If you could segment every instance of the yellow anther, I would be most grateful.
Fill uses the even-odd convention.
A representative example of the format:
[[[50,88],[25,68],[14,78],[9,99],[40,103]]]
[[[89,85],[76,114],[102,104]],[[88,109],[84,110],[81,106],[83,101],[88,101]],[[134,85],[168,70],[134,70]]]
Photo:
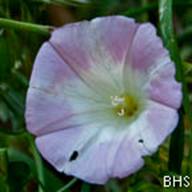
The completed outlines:
[[[137,112],[138,108],[138,104],[136,100],[133,96],[128,95],[124,95],[122,96],[111,96],[111,103],[114,108],[113,108],[115,113],[119,116],[123,117],[123,116],[127,117],[131,117]]]

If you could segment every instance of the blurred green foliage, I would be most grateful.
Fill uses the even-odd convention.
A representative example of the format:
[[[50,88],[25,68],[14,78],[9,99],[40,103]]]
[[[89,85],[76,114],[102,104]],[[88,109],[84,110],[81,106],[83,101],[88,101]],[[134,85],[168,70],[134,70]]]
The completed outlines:
[[[70,186],[64,191],[73,192],[136,192],[185,191],[183,192],[192,191],[192,186],[189,188],[171,188],[163,189],[163,175],[176,175],[168,169],[169,151],[169,138],[164,144],[157,153],[150,157],[145,158],[145,165],[143,169],[131,176],[127,178],[119,180],[111,180],[104,186],[90,185],[79,180],[70,182],[72,178],[70,178],[58,173],[44,161],[42,163],[35,148],[32,137],[27,133],[24,120],[25,98],[29,79],[34,59],[37,52],[40,46],[48,37],[35,33],[2,28],[0,27],[0,192],[37,192],[35,191],[56,192],[61,191],[62,187]],[[90,19],[99,16],[119,14],[133,17],[139,22],[148,21],[160,28],[167,22],[173,24],[176,38],[178,42],[178,50],[181,55],[181,64],[184,69],[184,76],[186,84],[190,91],[186,94],[190,99],[190,106],[191,108],[192,68],[192,46],[191,42],[192,38],[192,0],[173,0],[173,18],[168,18],[159,23],[158,7],[159,1],[157,0],[89,0],[85,3],[75,0],[0,0],[0,17],[5,18],[32,23],[54,26],[60,26],[64,24],[85,19]],[[184,113],[182,117],[183,123],[183,139],[181,134],[179,138],[185,140],[182,160],[181,175],[192,174],[188,172],[189,166],[192,171],[192,162],[189,156],[192,140],[192,136],[189,119]],[[38,169],[40,165],[44,174],[44,179],[43,184]]]

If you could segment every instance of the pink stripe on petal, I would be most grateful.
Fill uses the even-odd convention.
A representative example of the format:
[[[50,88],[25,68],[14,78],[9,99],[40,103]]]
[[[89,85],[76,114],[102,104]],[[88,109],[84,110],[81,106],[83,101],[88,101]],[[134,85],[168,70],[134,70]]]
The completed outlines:
[[[149,98],[155,101],[173,108],[176,109],[180,108],[182,97],[181,84],[176,81],[175,78],[175,71],[174,64],[172,63],[167,63],[158,70],[152,75],[150,80],[149,85],[147,88],[147,91],[149,95]]]
[[[83,69],[87,70],[86,69],[90,67],[90,62],[91,64],[89,53],[88,55],[89,49],[89,47],[86,47],[84,42],[87,38],[87,34],[89,27],[89,22],[85,21],[73,24],[69,24],[57,29],[53,32],[51,37],[50,42],[55,49],[60,55],[63,60],[72,68],[77,71]]]
[[[136,31],[138,26],[138,24],[134,22],[134,20],[133,19],[121,16],[110,16],[112,17],[98,18],[97,18],[91,21],[91,24],[94,25],[94,26],[97,31],[96,35],[98,35],[98,40],[99,38],[101,45],[102,43],[105,48],[107,53],[108,52],[112,56],[116,63],[123,63],[126,55],[130,48]]]
[[[64,82],[65,81],[63,80],[76,78],[76,76],[74,73],[68,66],[60,57],[51,46],[49,43],[44,43],[39,51],[34,63],[33,70],[30,82],[30,86],[45,90],[56,93],[55,92],[57,87],[57,91],[63,92],[62,91],[61,89],[59,90],[59,87],[63,86]]]
[[[126,64],[130,64],[136,69],[142,71],[147,71],[151,66],[156,64],[157,61],[162,59],[163,58],[168,57],[168,51],[164,48],[161,39],[157,36],[155,27],[149,23],[145,24],[141,24],[137,30],[133,40],[132,45],[130,52],[128,52]]]
[[[34,88],[30,88],[28,91],[27,99],[26,104],[26,111],[25,116],[28,130],[34,134],[37,135],[45,134],[51,132],[61,129],[63,129],[69,126],[69,121],[66,120],[67,116],[69,118],[72,114],[71,108],[70,104],[60,95],[59,97],[58,95],[43,91]]]
[[[131,49],[127,56],[127,60],[125,66],[124,75],[127,75],[126,65],[132,65],[133,68],[137,70],[145,73],[149,80],[149,84],[146,90],[148,94],[149,91],[149,96],[151,99],[166,105],[177,109],[181,103],[182,92],[181,94],[181,85],[175,81],[175,68],[173,64],[170,59],[168,52],[163,46],[161,39],[157,36],[155,27],[149,23],[147,24],[141,24],[138,29],[133,40]]]
[[[110,145],[110,153],[111,153],[108,160],[110,167],[110,173],[111,177],[113,177],[122,178],[130,175],[138,170],[143,166],[144,162],[141,156],[140,145],[139,147],[138,139],[135,137],[129,135],[131,135],[129,131],[127,129],[127,134],[123,136],[119,142],[114,142],[119,140],[115,139],[114,140]]]
[[[113,59],[113,63],[120,63],[124,61],[126,54],[128,50],[131,45],[133,37],[138,26],[133,20],[122,16],[111,16],[113,17],[98,18],[91,21],[90,22],[86,21],[78,23],[67,25],[54,31],[50,40],[50,41],[56,49],[62,56],[65,61],[74,68],[82,70],[83,69],[85,70],[94,65],[103,65],[107,62],[110,62],[110,59]]]

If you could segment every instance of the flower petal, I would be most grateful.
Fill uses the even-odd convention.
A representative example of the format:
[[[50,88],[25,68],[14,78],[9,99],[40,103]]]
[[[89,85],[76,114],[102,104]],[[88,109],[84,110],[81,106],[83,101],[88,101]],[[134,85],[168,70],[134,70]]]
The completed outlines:
[[[122,65],[117,66],[118,63],[123,63],[126,56],[128,50],[131,45],[133,37],[137,28],[137,24],[131,19],[125,17],[119,16],[112,17],[98,18],[91,21],[90,22],[86,21],[74,24],[67,25],[54,31],[50,40],[50,43],[55,50],[77,75],[93,88],[98,86],[95,86],[94,77],[100,74],[101,78],[103,76],[111,82],[120,84],[121,78],[122,76],[117,75],[118,71],[122,71]]]
[[[50,40],[51,43],[60,54],[67,63],[77,70],[87,69],[91,64],[96,65],[101,65],[105,66],[106,60],[110,55],[119,62],[123,60],[126,55],[127,51],[131,44],[134,35],[137,28],[137,24],[133,20],[126,17],[120,16],[112,16],[110,17],[106,17],[94,19],[90,22],[86,21],[74,24],[65,25],[65,26],[54,31]]]
[[[74,142],[75,141],[79,138],[81,131],[82,130],[78,127],[74,127],[76,128],[65,129],[65,130],[53,132],[36,138],[36,144],[38,148],[38,149],[46,160],[51,164],[59,171],[63,171],[65,164],[69,159],[70,157],[71,151],[73,150]]]
[[[30,87],[34,87],[39,89],[58,94],[58,91],[62,92],[61,91],[60,89],[63,84],[63,82],[67,79],[71,79],[76,78],[76,75],[69,67],[60,57],[55,51],[49,43],[44,43],[40,49],[35,60],[31,77],[30,83]]]
[[[48,93],[34,88],[29,88],[28,92],[25,115],[27,124],[27,129],[31,132],[36,135],[39,135],[54,131],[59,129],[63,129],[69,126],[67,123],[65,118],[69,118],[72,114],[71,108],[70,104],[61,96],[58,96],[55,94]]]
[[[154,101],[158,102],[161,104],[166,105],[175,109],[177,109],[180,107],[182,98],[181,84],[176,81],[175,78],[175,68],[173,63],[172,62],[166,63],[162,61],[162,64],[161,64],[153,70],[151,70],[149,82],[146,88],[146,91],[151,99]]]
[[[130,65],[136,70],[141,72],[141,73],[145,74],[146,78],[145,83],[147,88],[146,92],[149,93],[149,97],[153,100],[161,103],[162,104],[167,105],[176,109],[180,106],[182,97],[181,92],[181,86],[175,79],[175,66],[171,61],[167,50],[163,46],[162,40],[157,36],[156,31],[153,25],[148,23],[146,24],[141,24],[138,28],[133,40],[131,49],[128,53],[127,58],[125,65],[124,76],[126,76],[126,73],[129,71]]]
[[[74,113],[70,103],[67,99],[67,97],[64,90],[71,86],[69,81],[78,81],[81,86],[85,87],[84,82],[82,83],[77,76],[55,51],[49,43],[44,43],[41,48],[36,58],[33,68],[33,70],[30,82],[30,86],[27,94],[26,107],[25,118],[26,116],[27,127],[29,131],[36,135],[40,135],[60,129],[72,126],[66,119],[67,118],[69,119]],[[74,90],[77,87],[73,87]]]
[[[36,143],[44,158],[56,168],[59,172],[64,172],[69,175],[73,175],[86,181],[93,183],[103,184],[111,177],[123,177],[129,175],[143,166],[143,161],[142,156],[153,153],[169,134],[173,131],[178,121],[178,115],[176,110],[179,106],[181,101],[181,86],[174,79],[175,71],[173,63],[170,60],[167,50],[163,48],[161,40],[157,37],[156,32],[153,26],[149,24],[136,24],[134,20],[119,16],[98,18],[88,22],[88,21],[67,25],[54,31],[50,40],[42,46],[37,56],[34,67],[27,96],[26,118],[28,129],[37,136]],[[138,116],[134,116],[130,121],[122,121],[121,116],[116,117],[113,108],[111,98],[125,93],[133,95],[139,100],[138,104],[142,104],[141,110],[138,110]]]
[[[168,52],[163,46],[161,39],[157,36],[156,31],[156,30],[152,24],[148,23],[146,24],[141,24],[138,28],[134,37],[131,48],[127,55],[127,59],[125,65],[132,65],[133,68],[138,70],[147,72],[152,65],[154,66],[157,62],[159,64],[158,60],[162,60],[162,58],[169,58],[169,56]]]
[[[176,110],[161,104],[157,103],[158,102],[149,101],[148,106],[135,123],[135,128],[137,128],[139,137],[142,141],[143,146],[146,150],[146,154],[150,154],[156,151],[158,146],[163,142],[166,138],[175,128],[178,122],[178,114]]]
[[[31,87],[28,91],[27,97],[26,106],[25,116],[27,124],[27,129],[31,132],[36,135],[43,135],[52,132],[81,125],[86,125],[95,122],[103,122],[103,124],[109,123],[112,124],[115,120],[113,115],[109,96],[108,103],[101,97],[98,96],[96,97],[94,92],[81,84],[78,80],[78,84],[72,84],[70,87],[66,86],[58,93],[50,91],[46,91],[35,87]]]
[[[139,25],[135,23],[133,19],[121,16],[113,16],[109,17],[103,17],[92,20],[92,24],[97,31],[98,38],[105,48],[107,52],[109,52],[111,56],[112,56],[116,63],[123,63],[126,56],[130,48],[136,31]]]
[[[134,145],[135,142],[132,142],[131,138],[127,137],[123,135],[113,135],[113,140],[110,140],[101,142],[98,135],[95,141],[95,133],[91,131],[85,138],[83,132],[88,130],[87,129],[75,128],[60,131],[39,137],[36,139],[36,143],[40,151],[46,160],[48,160],[55,168],[61,172],[64,171],[66,174],[75,176],[84,180],[91,183],[104,184],[108,179],[112,177],[116,177],[121,178],[131,174],[143,166],[143,160],[141,156],[140,149],[137,148],[139,144]],[[82,146],[82,149],[78,150],[79,141],[87,140],[88,143],[85,142]],[[71,161],[71,154],[76,151],[76,156]],[[95,125],[89,128],[93,129]],[[87,138],[93,138],[91,141]]]
[[[119,17],[114,17],[100,18],[96,19],[91,22],[85,22],[67,25],[54,31],[49,42],[43,44],[36,58],[30,83],[30,87],[28,92],[27,99],[26,117],[29,130],[35,134],[43,134],[66,127],[65,118],[73,114],[72,105],[65,93],[67,88],[65,87],[71,87],[70,94],[75,95],[79,95],[83,98],[91,98],[94,100],[96,96],[101,101],[101,95],[105,97],[107,95],[107,97],[118,91],[118,88],[114,82],[120,82],[121,77],[116,81],[114,77],[118,78],[118,70],[113,66],[117,64],[113,59],[119,59],[119,63],[124,58],[133,36],[136,28],[136,25],[133,20],[125,17],[117,16]],[[76,99],[75,104],[81,109],[80,100]],[[83,112],[86,112],[86,107],[83,107]],[[107,39],[105,33],[109,33]],[[110,65],[111,71],[106,65]],[[98,80],[98,74],[100,74],[100,79]],[[75,86],[73,82],[77,82]],[[107,94],[106,95],[105,92],[111,92]],[[85,91],[78,91],[81,89]],[[90,71],[90,65],[92,69]],[[99,90],[105,90],[102,92]]]
[[[80,127],[72,128],[59,131],[38,137],[36,141],[38,148],[46,160],[47,159],[58,171],[64,171],[66,174],[73,175],[89,182],[94,183],[103,184],[111,177],[124,177],[132,173],[142,167],[143,163],[142,155],[144,155],[153,153],[157,148],[172,131],[175,127],[177,123],[178,117],[176,110],[160,104],[149,101],[149,105],[143,114],[134,122],[121,132],[116,130],[123,128],[121,127],[116,127],[113,129],[117,131],[111,132],[111,125],[107,124],[100,124],[100,131],[94,130],[99,125],[94,123]],[[74,160],[70,161],[70,158],[74,151],[77,151],[78,157]],[[107,125],[110,127],[107,130]],[[141,144],[139,140],[143,141]]]
[[[122,141],[118,143],[114,143],[114,142],[110,144],[111,153],[110,154],[108,157],[109,164],[111,165],[110,167],[111,169],[110,174],[112,177],[116,177],[121,178],[125,177],[135,172],[141,168],[143,166],[144,162],[143,158],[142,157],[142,152],[141,148],[140,143],[136,142],[139,140],[134,137],[130,137],[131,134],[128,132],[122,139]]]
[[[55,51],[49,43],[44,43],[39,52],[35,61],[28,91],[27,96],[25,118],[26,116],[27,127],[29,131],[36,135],[40,135],[68,127],[80,125],[79,124],[83,121],[79,122],[70,119],[72,116],[85,115],[85,119],[87,114],[85,113],[90,113],[90,106],[92,106],[99,102],[101,103],[96,106],[101,106],[103,101],[101,97],[97,95],[97,98],[94,90],[87,86],[85,82],[79,78],[61,58]],[[100,109],[97,107],[97,111]]]
[[[36,143],[41,153],[47,161],[53,165],[59,172],[63,171],[67,174],[76,176],[82,179],[84,179],[90,182],[92,181],[98,183],[105,182],[108,178],[107,174],[105,170],[105,165],[100,163],[100,158],[104,158],[107,148],[104,149],[101,144],[98,149],[98,146],[91,143],[96,141],[95,140],[96,129],[94,128],[98,126],[94,124],[94,125],[72,128],[56,132],[41,136],[36,139]],[[76,152],[76,156],[74,160],[72,157],[74,152]],[[99,156],[99,162],[96,162]],[[100,155],[98,156],[98,152]]]

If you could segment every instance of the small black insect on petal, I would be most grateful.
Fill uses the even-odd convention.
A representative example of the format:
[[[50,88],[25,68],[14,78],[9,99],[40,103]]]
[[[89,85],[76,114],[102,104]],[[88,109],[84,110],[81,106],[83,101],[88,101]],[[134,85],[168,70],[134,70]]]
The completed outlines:
[[[69,161],[73,161],[77,159],[78,155],[79,155],[77,151],[74,151],[71,156],[70,155]]]
[[[144,140],[143,139],[139,139],[138,142],[140,143],[144,143]]]

